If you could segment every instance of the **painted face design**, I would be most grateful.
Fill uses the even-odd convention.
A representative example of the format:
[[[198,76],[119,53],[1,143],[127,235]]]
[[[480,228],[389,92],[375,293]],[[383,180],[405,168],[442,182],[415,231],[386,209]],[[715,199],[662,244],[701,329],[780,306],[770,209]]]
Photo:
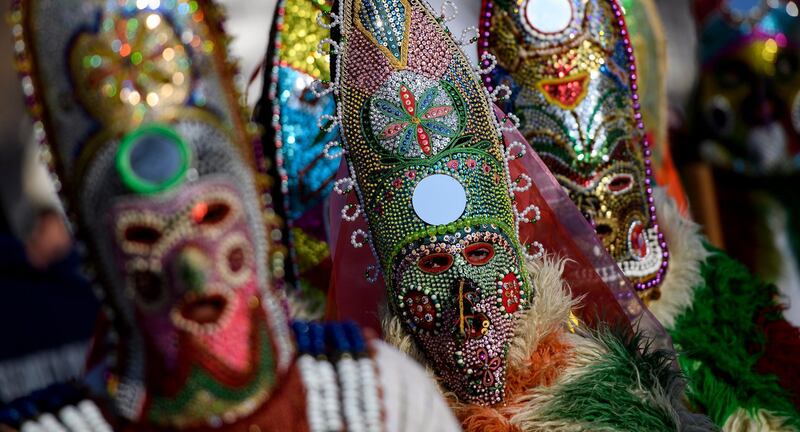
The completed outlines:
[[[260,302],[254,251],[254,233],[249,229],[242,204],[243,195],[231,181],[213,177],[184,186],[170,195],[118,199],[112,208],[114,242],[119,270],[124,276],[126,292],[134,306],[136,319],[148,342],[149,356],[164,375],[157,378],[168,382],[153,399],[182,393],[194,397],[195,386],[203,386],[204,379],[213,382],[206,391],[214,392],[214,388],[237,387],[265,380],[258,368],[270,369],[269,356],[261,354],[264,335],[259,333],[264,317]],[[214,415],[221,415],[230,408],[227,403],[203,404],[201,398],[195,400],[202,408],[186,406],[180,418],[185,422],[202,421]],[[150,416],[156,420],[168,408],[154,402]],[[253,393],[244,392],[241,396],[254,397]]]
[[[473,226],[463,228],[451,234],[437,235],[412,243],[395,265],[392,295],[398,314],[415,336],[421,348],[434,363],[448,387],[457,391],[460,397],[471,402],[497,403],[503,400],[507,350],[513,334],[516,313],[527,308],[529,293],[519,273],[521,262],[507,234],[494,226]]]
[[[480,43],[481,48],[497,57],[498,66],[487,80],[489,87],[504,84],[511,88],[511,97],[504,108],[520,117],[520,129],[594,228],[606,247],[625,273],[641,291],[658,285],[666,268],[666,245],[658,231],[652,195],[650,161],[637,101],[632,52],[629,40],[620,34],[620,26],[624,24],[619,7],[614,1],[582,0],[526,0],[519,7],[516,2],[500,1],[493,7],[484,6],[482,26],[491,29]]]
[[[706,53],[698,91],[699,105],[702,109],[701,152],[705,159],[719,166],[741,172],[759,173],[792,170],[800,168],[800,67],[800,39],[797,35],[800,25],[798,18],[789,16],[781,3],[778,8],[766,8],[749,31],[732,16],[725,15],[712,20],[703,35],[702,42],[718,51]],[[729,36],[724,46],[719,46],[720,34]]]

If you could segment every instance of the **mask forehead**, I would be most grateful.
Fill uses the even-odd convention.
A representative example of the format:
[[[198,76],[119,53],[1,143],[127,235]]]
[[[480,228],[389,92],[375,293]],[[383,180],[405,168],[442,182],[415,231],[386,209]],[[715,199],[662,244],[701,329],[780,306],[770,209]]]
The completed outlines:
[[[502,85],[509,86],[511,96],[503,107],[520,116],[520,130],[569,193],[575,203],[593,225],[610,253],[643,294],[660,283],[667,265],[664,240],[658,229],[652,195],[649,145],[642,130],[644,126],[636,91],[638,87],[635,64],[621,8],[616,1],[594,0],[525,0],[520,2],[500,1],[485,5],[482,13],[480,51],[496,56],[498,66],[485,81],[490,90]],[[561,10],[564,18],[557,27],[545,18],[544,7]]]

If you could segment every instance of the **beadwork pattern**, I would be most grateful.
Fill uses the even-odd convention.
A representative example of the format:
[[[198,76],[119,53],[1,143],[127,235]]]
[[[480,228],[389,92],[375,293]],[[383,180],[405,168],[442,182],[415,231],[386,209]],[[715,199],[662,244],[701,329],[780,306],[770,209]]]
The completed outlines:
[[[649,145],[642,131],[643,124],[637,92],[637,77],[633,53],[621,9],[616,0],[564,0],[572,14],[568,24],[561,31],[539,32],[528,23],[533,9],[525,6],[531,1],[484,0],[479,47],[481,54],[493,54],[499,66],[483,80],[490,90],[503,84],[510,88],[511,97],[502,107],[520,117],[520,130],[551,170],[592,225],[625,274],[632,279],[645,298],[656,292],[667,268],[668,256],[663,235],[658,228],[652,191],[653,185]]]
[[[527,277],[522,271],[524,253],[518,239],[506,154],[488,96],[476,74],[451,37],[427,8],[415,0],[366,3],[360,0],[349,0],[341,2],[342,44],[331,43],[331,50],[338,54],[338,116],[351,177],[337,182],[334,189],[343,194],[356,193],[370,232],[355,230],[351,239],[354,247],[370,246],[376,254],[387,284],[389,304],[433,364],[442,381],[462,399],[478,404],[495,404],[504,398],[507,349],[518,317],[528,306],[533,292]],[[440,195],[445,184],[461,193],[446,197]],[[382,23],[390,23],[391,31],[380,30]]]

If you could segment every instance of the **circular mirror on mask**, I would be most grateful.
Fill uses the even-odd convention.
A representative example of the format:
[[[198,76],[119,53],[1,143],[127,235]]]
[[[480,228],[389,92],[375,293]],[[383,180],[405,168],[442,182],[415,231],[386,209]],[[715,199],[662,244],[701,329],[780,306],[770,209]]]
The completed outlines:
[[[466,209],[467,199],[465,190],[459,181],[449,175],[439,174],[433,174],[421,180],[414,190],[412,198],[412,205],[417,215],[426,223],[433,225],[444,225],[458,220]]]
[[[556,33],[563,31],[570,25],[573,17],[573,11],[572,0],[527,0],[521,9],[525,22],[536,31],[547,34]]]
[[[168,189],[180,183],[184,179],[190,163],[190,151],[187,145],[174,129],[162,124],[151,124],[139,128],[127,135],[123,138],[118,151],[116,161],[118,171],[125,185],[135,192],[145,194],[157,193]]]

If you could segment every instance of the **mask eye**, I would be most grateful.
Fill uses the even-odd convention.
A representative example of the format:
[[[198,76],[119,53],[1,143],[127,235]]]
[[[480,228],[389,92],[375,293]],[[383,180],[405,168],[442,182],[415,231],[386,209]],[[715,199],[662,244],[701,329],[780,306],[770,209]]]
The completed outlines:
[[[717,75],[718,81],[721,87],[728,90],[736,89],[753,81],[753,73],[746,63],[736,60],[729,60],[725,61],[722,61],[717,68]]]
[[[124,237],[125,241],[143,246],[151,246],[157,243],[161,237],[161,232],[154,227],[143,225],[131,225],[124,229]]]
[[[608,188],[611,192],[616,193],[620,193],[628,191],[632,187],[633,181],[632,176],[625,174],[614,176],[608,184]]]
[[[450,254],[444,253],[438,253],[436,254],[432,254],[421,258],[418,262],[418,267],[424,272],[431,274],[439,274],[449,269],[453,263],[453,258]]]
[[[207,202],[203,201],[194,205],[191,212],[191,216],[196,224],[206,226],[215,226],[225,221],[231,212],[231,208],[227,203],[219,201],[213,202]]]
[[[131,275],[130,280],[131,285],[136,298],[146,305],[154,305],[162,299],[163,293],[161,279],[159,275],[149,270],[137,270]]]
[[[217,268],[221,273],[225,281],[233,287],[240,286],[248,281],[251,276],[254,259],[252,247],[247,238],[242,233],[235,233],[227,237],[222,243],[217,253]]]
[[[478,243],[467,246],[463,253],[466,260],[471,264],[477,266],[481,266],[487,264],[493,257],[495,252],[493,246],[487,243]]]

